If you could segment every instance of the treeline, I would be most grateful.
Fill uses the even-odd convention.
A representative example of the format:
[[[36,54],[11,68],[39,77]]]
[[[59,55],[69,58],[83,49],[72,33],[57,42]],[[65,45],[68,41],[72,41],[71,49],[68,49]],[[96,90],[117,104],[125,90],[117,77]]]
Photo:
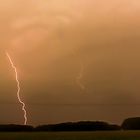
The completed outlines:
[[[116,125],[112,125],[105,122],[97,121],[82,121],[80,122],[70,122],[57,124],[43,125],[42,125],[35,127],[27,125],[17,125],[13,124],[5,125],[0,125],[0,131],[8,131],[23,132],[21,131],[25,132],[26,131],[28,132],[37,131],[35,132],[40,131],[38,132],[43,131],[97,131],[102,130],[100,131],[105,130],[103,131],[112,130],[120,130],[120,126]]]
[[[48,132],[55,131],[53,132],[66,131],[106,131],[125,130],[140,130],[140,117],[136,117],[138,118],[129,118],[124,120],[121,126],[114,124],[113,125],[106,122],[98,121],[89,121],[73,122],[69,122],[57,124],[43,125],[42,125],[35,127],[28,125],[16,125],[14,124],[0,125],[0,132],[37,132],[44,131]]]
[[[105,122],[101,122],[97,121],[95,122],[85,121],[81,122],[83,121],[79,122],[73,122],[63,123],[51,125],[42,125],[35,128],[37,132],[38,131],[91,131],[106,130],[119,130],[120,128],[120,126],[116,125],[111,125]]]
[[[0,125],[0,132],[25,132],[25,131],[29,132],[34,131],[34,127],[33,126],[25,125],[21,125],[11,124],[8,124],[4,125]]]

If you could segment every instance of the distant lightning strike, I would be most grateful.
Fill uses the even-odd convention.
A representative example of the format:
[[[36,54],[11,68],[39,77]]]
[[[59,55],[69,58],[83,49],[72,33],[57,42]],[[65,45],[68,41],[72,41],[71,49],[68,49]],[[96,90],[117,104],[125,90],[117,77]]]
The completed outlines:
[[[22,110],[24,114],[24,125],[27,125],[27,112],[25,108],[25,104],[21,98],[20,95],[20,88],[21,90],[20,86],[20,82],[19,82],[17,69],[12,60],[8,52],[6,52],[6,54],[13,69],[14,69],[16,81],[17,83],[17,97],[19,102],[22,106]]]
[[[77,77],[76,76],[76,81],[79,86],[81,89],[81,90],[85,90],[85,87],[81,81],[82,77],[83,77],[84,67],[82,62],[80,62],[80,71]]]
[[[77,60],[77,61],[79,64],[80,69],[78,74],[76,78],[76,82],[78,86],[79,86],[82,91],[86,89],[86,88],[82,82],[83,75],[84,71],[84,67],[83,63],[79,57]],[[75,50],[72,51],[72,52],[75,57],[77,58],[77,54]]]

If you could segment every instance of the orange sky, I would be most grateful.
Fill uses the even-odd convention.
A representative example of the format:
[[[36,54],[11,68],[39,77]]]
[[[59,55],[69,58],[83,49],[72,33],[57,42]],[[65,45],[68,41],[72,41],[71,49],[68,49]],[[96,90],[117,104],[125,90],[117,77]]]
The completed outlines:
[[[61,0],[8,0],[0,1],[0,21],[1,27],[0,41],[1,45],[0,52],[0,94],[0,109],[3,113],[0,118],[0,123],[22,123],[22,113],[18,104],[16,96],[16,86],[14,74],[10,67],[5,54],[5,50],[10,53],[17,67],[19,74],[22,87],[21,93],[27,105],[29,120],[29,124],[51,123],[67,121],[88,120],[102,120],[119,123],[126,117],[135,116],[139,116],[140,88],[140,65],[139,61],[140,57],[140,27],[140,2],[137,0],[119,0],[115,1],[109,0]],[[83,67],[83,76],[81,76],[81,82],[86,88],[83,92],[77,82],[77,78],[81,70],[81,62]]]

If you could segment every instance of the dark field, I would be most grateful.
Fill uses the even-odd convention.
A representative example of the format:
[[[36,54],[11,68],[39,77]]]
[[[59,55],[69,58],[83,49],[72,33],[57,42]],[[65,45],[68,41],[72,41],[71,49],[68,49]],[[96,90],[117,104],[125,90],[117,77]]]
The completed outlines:
[[[140,131],[108,131],[106,132],[40,132],[22,133],[13,133],[1,132],[0,135],[0,140],[140,140]]]

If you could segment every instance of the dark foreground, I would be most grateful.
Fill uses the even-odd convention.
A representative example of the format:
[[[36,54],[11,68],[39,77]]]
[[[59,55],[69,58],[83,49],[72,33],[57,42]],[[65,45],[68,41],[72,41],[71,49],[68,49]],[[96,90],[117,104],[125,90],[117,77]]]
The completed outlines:
[[[23,132],[19,133],[11,132],[1,132],[0,135],[0,140],[140,140],[140,131],[107,131],[101,132],[101,131],[99,132],[29,132],[25,133]]]

